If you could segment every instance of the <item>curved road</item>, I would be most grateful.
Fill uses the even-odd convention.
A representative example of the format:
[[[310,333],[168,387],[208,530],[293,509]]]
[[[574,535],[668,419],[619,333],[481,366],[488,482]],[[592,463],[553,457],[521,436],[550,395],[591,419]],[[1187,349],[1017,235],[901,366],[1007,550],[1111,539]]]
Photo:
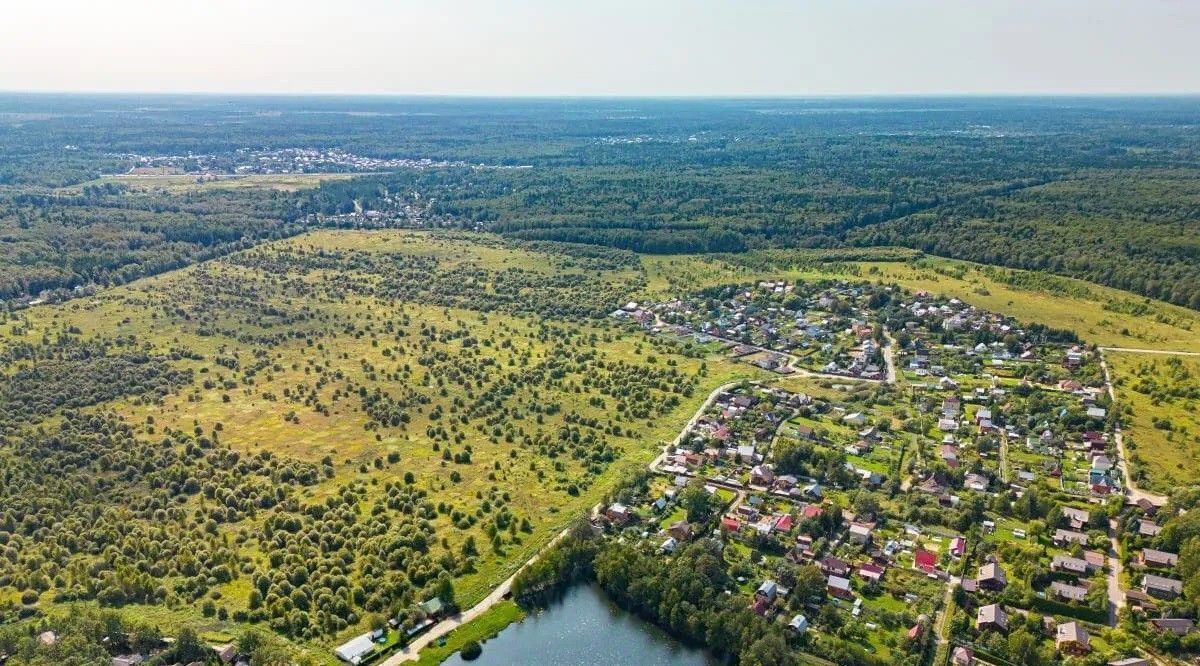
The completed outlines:
[[[389,656],[380,666],[396,666],[404,662],[417,660],[422,649],[457,628],[475,619],[509,595],[513,581],[518,574],[548,551],[568,534],[570,527],[564,529],[540,549],[513,574],[504,581],[485,598],[469,609],[439,622],[401,649]],[[598,512],[599,506],[593,508],[593,513]]]

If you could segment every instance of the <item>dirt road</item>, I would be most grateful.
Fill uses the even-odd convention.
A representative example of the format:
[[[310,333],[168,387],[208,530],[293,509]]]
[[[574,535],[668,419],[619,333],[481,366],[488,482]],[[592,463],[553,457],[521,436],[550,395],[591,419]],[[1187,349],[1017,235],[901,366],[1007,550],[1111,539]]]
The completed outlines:
[[[1164,505],[1169,500],[1166,496],[1138,488],[1129,470],[1127,453],[1120,425],[1115,425],[1114,430],[1114,438],[1117,445],[1118,454],[1116,462],[1124,480],[1128,502],[1135,503],[1143,499],[1147,500],[1158,507]],[[1110,370],[1104,355],[1104,350],[1123,351],[1131,351],[1135,353],[1161,353],[1147,350],[1133,350],[1121,348],[1101,348],[1100,361],[1105,381],[1105,387],[1113,404],[1117,405],[1117,400],[1114,387],[1112,383]]]

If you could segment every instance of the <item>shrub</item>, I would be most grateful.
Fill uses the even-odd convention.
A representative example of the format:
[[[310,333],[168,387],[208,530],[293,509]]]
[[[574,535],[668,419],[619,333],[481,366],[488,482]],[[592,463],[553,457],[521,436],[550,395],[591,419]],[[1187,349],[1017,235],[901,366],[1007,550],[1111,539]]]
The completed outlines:
[[[482,646],[477,640],[470,640],[466,642],[461,650],[461,655],[464,660],[469,661],[477,659],[482,654]]]

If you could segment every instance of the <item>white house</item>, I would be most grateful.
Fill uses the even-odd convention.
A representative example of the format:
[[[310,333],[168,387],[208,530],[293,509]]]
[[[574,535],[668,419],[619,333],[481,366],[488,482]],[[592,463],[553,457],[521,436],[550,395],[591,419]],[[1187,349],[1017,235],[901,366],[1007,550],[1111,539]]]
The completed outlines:
[[[334,653],[340,659],[351,664],[358,664],[375,649],[375,645],[371,637],[370,633],[365,633],[353,638],[335,649]]]

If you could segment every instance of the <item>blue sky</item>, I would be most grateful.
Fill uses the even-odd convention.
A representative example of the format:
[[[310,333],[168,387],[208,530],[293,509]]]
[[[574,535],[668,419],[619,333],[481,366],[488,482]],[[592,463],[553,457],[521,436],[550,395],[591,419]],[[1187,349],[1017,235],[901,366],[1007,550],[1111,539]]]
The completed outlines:
[[[518,95],[742,95],[1080,93],[1200,93],[1200,0],[1047,0],[1022,2],[991,0],[792,0],[639,0],[382,1],[182,0],[15,0],[6,4],[0,31],[0,90]]]

